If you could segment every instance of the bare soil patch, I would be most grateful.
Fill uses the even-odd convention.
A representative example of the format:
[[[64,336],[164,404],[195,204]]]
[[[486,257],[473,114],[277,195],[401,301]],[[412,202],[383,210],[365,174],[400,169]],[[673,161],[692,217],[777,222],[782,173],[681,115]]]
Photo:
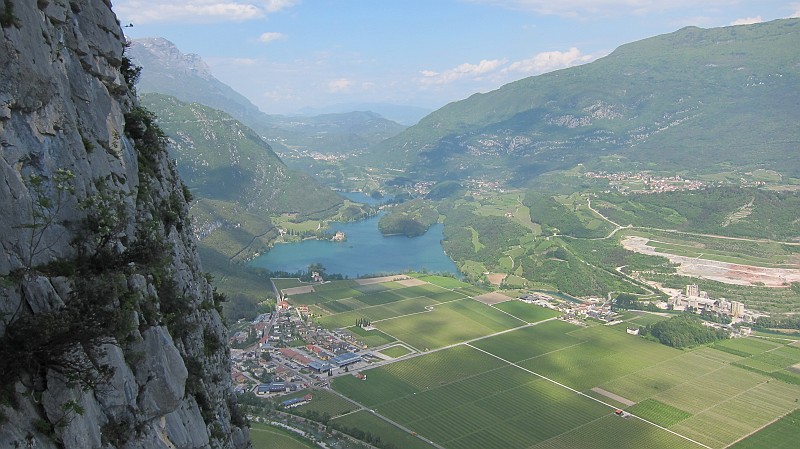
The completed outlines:
[[[413,278],[406,278],[408,279],[396,281],[399,284],[407,287],[411,287],[421,285],[426,285],[429,283],[427,282],[419,279]]]
[[[507,274],[503,273],[489,273],[487,274],[486,275],[487,279],[491,284],[499,286],[502,282],[507,276]]]
[[[648,246],[649,239],[636,236],[628,236],[621,242],[624,248],[639,253],[659,256],[668,258],[671,262],[679,264],[678,273],[682,275],[713,280],[729,284],[740,285],[747,285],[762,284],[767,287],[778,288],[787,288],[791,282],[800,282],[800,270],[794,269],[772,268],[738,264],[676,255],[657,251],[654,247]]]
[[[296,295],[301,294],[311,293],[315,291],[313,285],[309,285],[303,286],[282,289],[282,293],[286,296]]]
[[[492,293],[488,293],[474,297],[473,299],[488,305],[492,305],[508,301],[512,299],[512,298],[504,294],[495,292],[490,292]]]
[[[620,396],[598,387],[590,389],[599,394],[614,400],[626,406],[631,406],[635,405],[635,402]]]
[[[387,276],[372,278],[356,279],[355,281],[360,285],[368,285],[381,283],[393,281],[400,281],[409,279],[409,277],[404,275],[395,275],[393,276]]]

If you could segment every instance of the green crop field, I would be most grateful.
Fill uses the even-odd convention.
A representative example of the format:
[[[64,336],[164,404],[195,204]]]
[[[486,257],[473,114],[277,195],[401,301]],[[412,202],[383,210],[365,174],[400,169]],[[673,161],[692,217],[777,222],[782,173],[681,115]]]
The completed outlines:
[[[439,293],[448,292],[448,290],[444,288],[431,284],[427,284],[423,285],[420,285],[408,287],[405,287],[401,289],[394,290],[393,292],[406,298],[410,298],[422,296],[428,296],[435,293]]]
[[[359,326],[352,326],[345,329],[346,331],[351,333],[369,347],[380,346],[395,341],[395,339],[376,329],[373,329],[368,331]]]
[[[526,324],[526,323],[497,310],[471,299],[465,299],[438,305],[430,312],[378,322],[375,326],[398,339],[403,341],[420,350],[436,348],[472,339]]]
[[[691,417],[692,414],[654,399],[647,399],[628,408],[627,411],[656,424],[666,427],[669,427]]]
[[[582,344],[583,340],[571,336],[566,333],[573,330],[576,326],[560,321],[552,321],[533,326],[474,342],[472,346],[482,349],[511,362],[517,362],[528,359],[560,349],[575,345]]]
[[[250,423],[250,437],[253,445],[253,449],[269,449],[278,447],[284,449],[313,449],[318,447],[310,442],[283,429],[259,423]]]
[[[297,278],[272,278],[272,280],[275,285],[279,290],[309,285],[308,283],[301,281]]]
[[[560,315],[560,312],[520,301],[507,301],[493,306],[508,313],[524,321],[531,323],[537,322]]]
[[[385,291],[379,292],[366,294],[358,297],[359,301],[370,306],[386,304],[407,298],[406,296],[400,295],[391,291]],[[397,290],[398,293],[403,290]]]
[[[358,409],[358,406],[334,393],[329,391],[318,389],[312,390],[303,390],[295,394],[280,398],[284,400],[297,397],[302,397],[308,394],[312,394],[312,400],[307,404],[289,410],[290,413],[294,413],[293,409],[302,414],[302,412],[314,411],[321,414],[326,414],[331,417],[335,417]]]
[[[730,449],[794,449],[800,439],[800,410],[795,410],[772,424],[749,437],[731,446]]]
[[[397,345],[399,346],[393,346],[380,351],[380,353],[390,357],[395,358],[401,357],[412,352],[405,347]]]
[[[444,288],[451,289],[466,287],[471,285],[453,278],[441,276],[420,276],[419,279]]]
[[[292,295],[287,297],[287,300],[293,305],[310,305],[322,303],[328,301],[326,298],[315,292],[307,293]]]
[[[356,310],[352,310],[319,318],[318,321],[322,326],[329,328],[339,328],[352,326],[356,324],[356,320],[363,318],[373,322],[411,314],[424,312],[426,307],[437,304],[436,301],[423,297],[418,297],[394,302],[390,304],[376,306],[366,307]]]
[[[341,426],[362,429],[364,429],[374,435],[380,436],[383,441],[391,442],[395,447],[413,449],[430,449],[434,447],[419,438],[409,434],[385,421],[375,416],[368,411],[362,410],[331,421],[331,425],[336,428]]]

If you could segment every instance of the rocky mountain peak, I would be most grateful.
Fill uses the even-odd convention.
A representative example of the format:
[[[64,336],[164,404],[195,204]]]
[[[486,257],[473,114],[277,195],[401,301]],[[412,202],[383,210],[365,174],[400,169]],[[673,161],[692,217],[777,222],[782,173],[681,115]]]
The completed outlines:
[[[157,67],[161,66],[160,70],[173,73],[184,73],[188,75],[195,76],[208,80],[214,79],[209,67],[199,55],[191,53],[187,54],[182,53],[175,44],[165,38],[158,37],[154,38],[148,38],[134,39],[130,41],[130,46],[129,53],[143,64],[146,62],[148,66]]]

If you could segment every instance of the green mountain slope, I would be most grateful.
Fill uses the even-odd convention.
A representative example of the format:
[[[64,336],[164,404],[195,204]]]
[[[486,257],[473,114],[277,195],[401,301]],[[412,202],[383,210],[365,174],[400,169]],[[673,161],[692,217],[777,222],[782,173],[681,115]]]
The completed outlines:
[[[253,131],[227,114],[196,103],[184,103],[173,97],[157,94],[144,94],[141,102],[159,117],[158,122],[174,143],[173,147],[181,175],[196,196],[208,199],[237,203],[248,211],[268,215],[285,213],[312,214],[337,208],[344,200],[334,192],[322,187],[306,174],[289,170],[266,142]]]
[[[442,178],[488,177],[524,186],[539,174],[583,164],[592,169],[613,169],[686,170],[699,173],[758,167],[769,168],[794,177],[800,177],[800,159],[796,158],[800,117],[800,19],[788,19],[759,24],[705,30],[692,27],[626,45],[594,63],[515,81],[497,90],[452,103],[427,116],[416,125],[375,147],[364,159],[364,163],[386,162],[419,178],[437,179]]]

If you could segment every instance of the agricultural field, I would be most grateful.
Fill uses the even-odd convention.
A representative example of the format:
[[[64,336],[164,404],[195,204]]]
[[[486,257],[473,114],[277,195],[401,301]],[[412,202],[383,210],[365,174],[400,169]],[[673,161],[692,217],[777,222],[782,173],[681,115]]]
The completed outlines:
[[[317,446],[301,437],[294,435],[288,431],[275,427],[259,423],[251,423],[249,433],[254,449],[265,449],[278,447],[284,449],[315,449]]]
[[[527,324],[527,323],[479,302],[469,299],[463,299],[437,305],[429,312],[382,321],[374,323],[377,328],[419,350],[432,349],[473,339]]]
[[[529,323],[539,322],[545,319],[553,318],[559,315],[558,311],[553,310],[520,301],[516,301],[512,300],[494,305],[494,307]]]
[[[580,447],[723,448],[799,407],[800,387],[736,366],[744,357],[735,351],[766,363],[790,364],[798,347],[749,338],[725,341],[727,352],[711,345],[684,352],[624,333],[624,326],[602,326],[578,327],[562,321],[547,321],[414,357],[367,371],[368,381],[360,381],[351,376],[337,377],[332,387],[373,411],[446,448],[466,449],[491,447],[518,448]],[[442,343],[451,341],[454,335],[433,333]],[[623,404],[592,389],[616,396]],[[617,407],[626,410],[622,417],[614,413]]]
[[[397,345],[399,346],[393,346],[380,351],[380,353],[385,355],[389,357],[396,358],[404,356],[409,354],[412,352],[404,346]]]
[[[344,430],[343,428],[350,428],[363,429],[371,434],[380,436],[382,441],[391,442],[396,448],[411,449],[431,449],[434,447],[420,439],[402,430],[365,410],[363,410],[330,421],[330,425],[334,428]]]
[[[387,344],[395,341],[394,338],[376,329],[366,330],[359,326],[354,326],[344,329],[352,334],[370,348]]]
[[[296,410],[300,412],[308,412],[313,411],[321,415],[326,414],[331,417],[334,417],[351,412],[358,409],[358,406],[347,400],[332,392],[320,389],[314,389],[312,390],[303,390],[288,396],[282,397],[281,400],[285,400],[297,397],[302,397],[308,394],[312,394],[312,400],[307,404],[297,407]]]
[[[800,441],[800,410],[796,410],[749,437],[731,446],[730,449],[792,449],[796,447],[798,441]]]

